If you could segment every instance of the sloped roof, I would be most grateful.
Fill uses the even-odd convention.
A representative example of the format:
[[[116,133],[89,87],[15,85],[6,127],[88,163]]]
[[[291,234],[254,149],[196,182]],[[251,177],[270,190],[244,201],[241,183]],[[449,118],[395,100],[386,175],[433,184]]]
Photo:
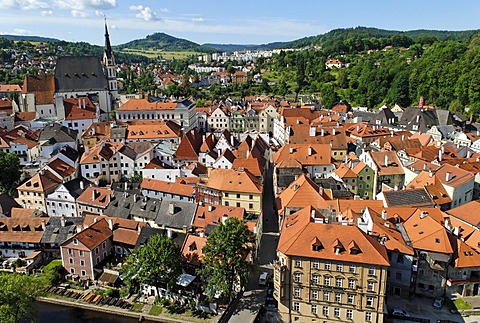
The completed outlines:
[[[191,234],[187,234],[184,243],[182,247],[181,252],[183,258],[187,263],[195,266],[199,266],[203,257],[202,249],[206,245],[207,239],[206,237],[202,237]]]
[[[202,144],[202,140],[201,136],[197,130],[194,129],[184,134],[178,147],[175,153],[175,160],[198,160],[198,155]]]
[[[55,87],[55,79],[53,75],[26,75],[24,80],[22,92],[23,94],[31,93],[35,93],[35,103],[38,105],[53,104],[54,99]]]
[[[20,191],[31,191],[35,192],[44,193],[54,189],[61,183],[61,179],[60,179],[47,170],[43,171],[36,174],[31,178],[17,188]]]
[[[392,206],[417,207],[433,207],[435,204],[427,192],[425,188],[416,188],[418,189],[413,189],[386,191],[383,192],[387,206]]]
[[[212,188],[220,191],[233,192],[242,192],[257,194],[261,194],[263,190],[262,184],[251,172],[246,169],[213,169],[210,174],[206,183],[203,183],[204,186]]]
[[[305,207],[311,205],[318,207],[321,202],[325,200],[323,196],[319,193],[320,187],[316,184],[309,178],[303,174],[294,181],[283,191],[278,195],[277,200],[277,209],[280,211],[287,207]]]
[[[182,184],[155,179],[143,178],[141,185],[141,189],[151,190],[154,191],[163,192],[175,195],[179,195],[189,197],[193,197],[195,190],[195,188],[189,185]]]
[[[285,219],[278,244],[278,250],[287,255],[292,256],[298,256],[335,261],[366,264],[370,265],[389,266],[389,261],[385,247],[362,231],[356,226],[343,226],[339,224],[314,223],[309,214],[301,216],[291,216]],[[323,247],[318,250],[314,250],[312,243],[315,237],[318,239]],[[334,246],[333,245],[341,245],[345,248],[336,254]],[[349,249],[353,246],[358,249],[358,253],[353,252]]]
[[[72,239],[76,239],[82,244],[89,250],[91,251],[108,239],[112,237],[113,233],[105,219],[101,219],[99,220],[75,235],[70,239],[63,243],[62,245],[68,244]]]
[[[193,226],[201,230],[205,230],[207,225],[216,224],[222,222],[222,217],[225,216],[228,218],[234,217],[241,220],[243,219],[246,210],[242,207],[238,207],[218,205],[200,204],[202,205],[198,205],[193,223]]]
[[[279,149],[273,156],[273,160],[274,164],[279,163],[284,160],[295,159],[300,163],[305,166],[316,165],[327,165],[331,164],[331,149],[330,145],[324,144],[287,144]]]
[[[107,78],[104,73],[103,67],[98,57],[94,56],[61,56],[57,58],[55,70],[55,88],[56,92],[85,92],[104,91],[108,90]]]

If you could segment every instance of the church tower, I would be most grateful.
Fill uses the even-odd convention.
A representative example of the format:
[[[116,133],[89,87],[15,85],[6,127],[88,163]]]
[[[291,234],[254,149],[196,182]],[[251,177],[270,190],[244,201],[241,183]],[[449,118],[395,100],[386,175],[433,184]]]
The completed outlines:
[[[108,89],[111,95],[113,101],[119,97],[118,92],[118,87],[116,77],[116,67],[114,54],[111,46],[106,20],[105,21],[105,46],[103,58],[103,62],[108,83]]]

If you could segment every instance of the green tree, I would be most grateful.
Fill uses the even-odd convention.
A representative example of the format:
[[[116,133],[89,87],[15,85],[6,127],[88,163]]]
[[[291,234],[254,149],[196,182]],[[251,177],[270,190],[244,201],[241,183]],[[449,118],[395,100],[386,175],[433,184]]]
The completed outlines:
[[[142,182],[143,178],[141,174],[135,173],[131,178],[130,176],[129,182],[134,183],[138,183]]]
[[[50,285],[55,286],[59,285],[64,279],[64,275],[66,274],[66,269],[62,266],[62,262],[59,260],[53,260],[47,265],[43,268],[44,275],[43,275],[47,281]]]
[[[203,267],[198,271],[206,285],[205,290],[209,291],[209,297],[213,298],[215,294],[219,293],[223,296],[231,299],[235,296],[236,292],[246,285],[248,278],[253,266],[248,259],[253,249],[255,239],[253,234],[248,228],[243,221],[236,218],[228,218],[223,225],[221,222],[214,231],[208,236],[206,244],[202,251],[204,256],[202,261]]]
[[[3,172],[0,172],[0,191],[8,193],[12,195],[16,194],[16,188],[21,176],[20,166],[20,162],[18,156],[14,153],[6,153],[0,150],[0,168]]]
[[[33,321],[37,320],[36,314],[35,301],[45,293],[45,280],[41,278],[32,276],[28,276],[21,274],[16,274],[4,273],[0,275],[0,321],[6,323],[14,323],[18,322],[22,319],[28,319]]]
[[[128,257],[123,268],[123,278],[125,282],[130,289],[136,289],[139,284],[146,284],[154,286],[163,286],[171,289],[175,284],[182,271],[182,267],[181,252],[179,246],[165,235],[156,234],[150,238],[147,244],[140,248],[135,249]]]

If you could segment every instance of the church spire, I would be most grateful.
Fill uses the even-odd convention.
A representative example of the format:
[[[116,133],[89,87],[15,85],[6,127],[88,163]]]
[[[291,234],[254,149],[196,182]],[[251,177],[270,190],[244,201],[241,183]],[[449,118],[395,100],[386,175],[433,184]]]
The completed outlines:
[[[107,25],[106,16],[105,18],[105,53],[108,59],[111,59],[112,57],[112,49],[110,41],[109,36]]]

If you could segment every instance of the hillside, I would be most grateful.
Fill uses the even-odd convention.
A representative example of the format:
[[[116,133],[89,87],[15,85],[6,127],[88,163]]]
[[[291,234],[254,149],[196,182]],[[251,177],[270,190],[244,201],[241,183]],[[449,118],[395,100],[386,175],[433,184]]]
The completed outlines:
[[[3,34],[5,35],[0,35],[0,38],[4,38],[8,40],[15,41],[23,41],[42,42],[56,42],[60,41],[57,39],[46,37],[38,36],[18,35],[13,35]]]
[[[273,43],[261,44],[221,44],[207,43],[202,45],[204,46],[211,47],[219,51],[226,52],[238,51],[247,50],[271,50],[284,47],[290,42],[271,42]]]
[[[116,46],[117,49],[123,49],[127,48],[132,49],[156,50],[173,51],[180,51],[203,52],[211,52],[215,51],[214,49],[209,47],[200,45],[191,41],[179,38],[174,37],[170,35],[163,33],[157,33],[150,35],[146,36],[146,38],[134,40],[120,45]]]
[[[347,28],[335,29],[324,34],[302,38],[288,43],[285,47],[301,48],[307,46],[319,45],[328,51],[332,50],[345,51],[345,47],[349,47],[344,42],[364,42],[368,39],[372,42],[379,41],[382,46],[382,40],[392,39],[392,37],[399,38],[406,38],[411,39],[413,43],[417,41],[421,42],[432,43],[437,40],[444,41],[448,40],[463,41],[468,41],[471,37],[479,32],[479,30],[453,31],[427,30],[397,31],[380,29],[368,27],[357,27],[353,28]],[[362,49],[354,48],[354,51]]]

